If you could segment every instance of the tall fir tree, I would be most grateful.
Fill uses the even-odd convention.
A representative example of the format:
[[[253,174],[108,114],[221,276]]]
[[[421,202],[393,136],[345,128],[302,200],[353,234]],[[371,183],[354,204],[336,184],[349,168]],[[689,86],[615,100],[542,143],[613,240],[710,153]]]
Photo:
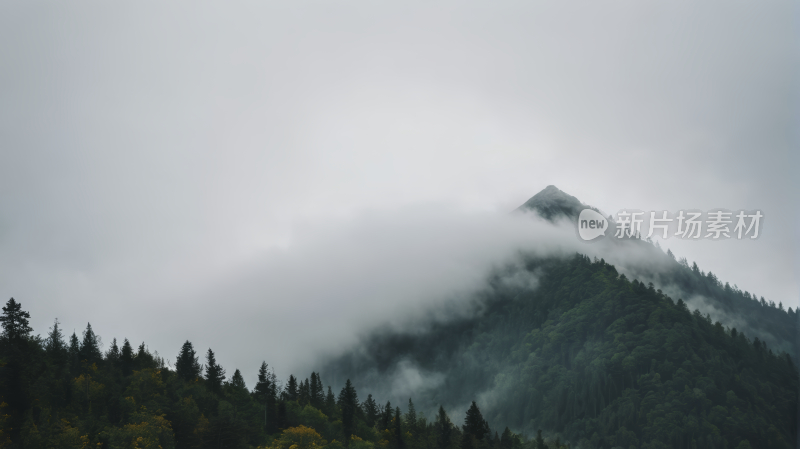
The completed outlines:
[[[33,330],[29,325],[30,313],[21,309],[21,304],[12,297],[2,309],[3,313],[0,317],[0,324],[3,330],[2,337],[9,341],[14,342],[28,337]]]
[[[376,402],[370,393],[365,401],[364,400],[363,406],[365,417],[365,423],[370,427],[374,427],[378,418],[379,412],[378,406]]]
[[[307,378],[300,383],[298,395],[298,401],[301,406],[305,406],[305,405],[309,404],[310,395],[309,392],[310,388],[309,387],[309,379]]]
[[[209,348],[206,357],[206,376],[205,374],[206,383],[210,391],[218,394],[221,393],[222,384],[225,378],[225,371],[221,366],[217,364],[213,351]]]
[[[245,382],[241,373],[239,369],[235,369],[234,373],[231,378],[230,384],[233,388],[246,391],[247,389]]]
[[[59,326],[59,322],[56,317],[45,341],[45,350],[50,356],[59,357],[64,356],[67,350],[67,345],[62,330]]]
[[[396,406],[394,417],[394,427],[392,432],[393,438],[392,445],[394,449],[405,449],[406,445],[403,437],[402,424],[402,418],[400,408]]]
[[[333,419],[334,419],[338,416],[338,412],[336,406],[336,402],[335,397],[330,386],[328,386],[323,411],[326,415]]]
[[[192,343],[187,340],[182,346],[176,359],[175,366],[177,376],[185,381],[193,381],[201,376],[201,368],[198,357],[193,347]]]
[[[502,436],[500,438],[500,449],[513,449],[513,438],[510,430],[507,426],[503,432]]]
[[[322,410],[324,405],[325,399],[325,392],[323,386],[322,381],[318,373],[312,372],[310,382],[309,392],[310,400],[311,405],[316,408]]]
[[[438,449],[448,449],[450,445],[452,429],[453,425],[441,404],[436,419],[435,425],[436,431],[436,440]]]
[[[99,362],[102,358],[102,354],[100,348],[100,341],[98,336],[94,332],[89,322],[83,333],[83,339],[81,343],[79,355],[81,362],[85,362],[90,366],[95,363]]]
[[[475,401],[473,401],[467,412],[463,429],[462,443],[461,445],[462,449],[470,449],[474,446],[473,439],[479,442],[483,440],[485,436],[489,431],[488,425],[484,419]]]
[[[391,422],[393,409],[389,400],[387,402],[383,409],[381,413],[380,423],[381,427],[379,430],[385,430],[390,429]]]
[[[339,395],[338,399],[338,403],[342,416],[342,428],[344,440],[346,446],[350,446],[351,436],[355,431],[355,417],[356,411],[359,406],[359,402],[357,397],[357,393],[349,378],[346,383]]]
[[[116,367],[118,364],[120,356],[120,351],[117,342],[116,338],[113,338],[112,341],[111,346],[106,353],[105,358],[111,365],[111,366]]]
[[[75,375],[80,371],[80,341],[74,331],[70,337],[68,355],[70,366],[71,373]]]
[[[263,412],[263,427],[269,431],[277,430],[277,423],[275,423],[275,414],[274,407],[276,399],[276,386],[273,378],[274,374],[269,372],[268,365],[263,360],[258,372],[258,380],[253,392],[254,399],[259,403]]]
[[[294,376],[290,374],[290,375],[285,388],[285,396],[288,401],[296,401],[298,398],[298,389],[297,380]]]
[[[133,350],[131,345],[127,338],[125,338],[123,344],[120,356],[120,366],[123,376],[127,376],[131,375],[133,371],[133,367],[134,359]]]
[[[416,431],[417,421],[417,417],[415,407],[411,398],[409,398],[408,406],[408,410],[406,414],[406,425],[413,435]]]

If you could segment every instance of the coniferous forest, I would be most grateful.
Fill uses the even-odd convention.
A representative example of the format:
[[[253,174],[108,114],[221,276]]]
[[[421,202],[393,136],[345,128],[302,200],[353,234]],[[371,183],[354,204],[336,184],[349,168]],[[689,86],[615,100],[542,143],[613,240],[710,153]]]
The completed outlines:
[[[332,363],[338,372],[354,371],[339,389],[318,372],[279,379],[267,363],[254,360],[252,369],[258,369],[258,383],[247,386],[239,369],[220,366],[212,349],[202,350],[185,340],[171,365],[144,344],[113,340],[104,354],[90,323],[80,335],[64,336],[57,319],[44,337],[34,333],[23,304],[12,298],[3,306],[0,380],[2,388],[2,429],[0,447],[31,448],[384,448],[736,448],[790,448],[796,440],[798,373],[792,356],[689,308],[682,299],[673,300],[652,285],[628,279],[608,263],[578,254],[565,259],[527,259],[526,271],[540,274],[537,288],[496,285],[475,317],[437,325],[424,334],[376,336],[368,360],[354,356]],[[424,368],[447,373],[445,383],[421,396],[394,404],[367,391],[374,381],[358,375],[369,366],[389,368],[392,357],[409,357]],[[468,397],[466,409],[446,409],[442,405]],[[480,404],[481,393],[492,392],[490,404]]]

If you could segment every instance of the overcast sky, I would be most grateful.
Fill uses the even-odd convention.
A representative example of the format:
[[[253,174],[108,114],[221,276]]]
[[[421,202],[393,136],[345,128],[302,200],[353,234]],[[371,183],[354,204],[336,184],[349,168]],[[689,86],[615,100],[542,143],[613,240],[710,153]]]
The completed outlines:
[[[357,333],[398,313],[396,304],[408,300],[410,310],[475,286],[487,268],[531,240],[525,230],[497,219],[551,183],[600,210],[760,209],[765,217],[758,241],[661,242],[667,247],[743,289],[796,308],[800,297],[797,111],[798,14],[791,1],[634,1],[373,2],[369,1],[199,2],[5,1],[0,4],[0,298],[16,297],[31,314],[35,332],[45,334],[54,317],[79,334],[89,320],[106,342],[127,337],[173,359],[187,337],[203,352],[211,346],[230,373],[239,366],[250,383],[262,358],[283,376],[315,354],[351,344]]]

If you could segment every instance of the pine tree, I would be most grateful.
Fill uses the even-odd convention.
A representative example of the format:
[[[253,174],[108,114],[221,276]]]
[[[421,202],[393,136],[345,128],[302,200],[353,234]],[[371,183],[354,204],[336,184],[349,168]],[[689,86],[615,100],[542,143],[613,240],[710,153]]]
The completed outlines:
[[[255,400],[260,404],[263,409],[263,418],[265,428],[269,431],[273,431],[277,429],[277,423],[275,422],[275,413],[274,406],[276,399],[276,383],[274,377],[274,372],[270,373],[268,366],[263,360],[258,373],[258,380],[253,393]]]
[[[351,382],[348,378],[345,385],[341,391],[338,398],[338,402],[342,415],[342,427],[345,445],[349,447],[351,435],[353,435],[355,430],[355,416],[356,410],[359,406],[359,404],[356,391]]]
[[[30,313],[21,309],[21,303],[16,302],[12,297],[2,309],[4,313],[0,317],[0,323],[3,329],[3,337],[10,341],[16,341],[28,337],[33,330],[29,325]]]
[[[383,430],[390,429],[391,422],[393,409],[389,400],[387,402],[382,411],[381,416],[381,428],[378,430]]]
[[[120,351],[117,342],[116,338],[113,338],[112,342],[111,347],[106,353],[106,360],[112,364],[112,366],[116,366],[119,361],[120,355]]]
[[[512,435],[510,429],[506,427],[500,439],[500,449],[513,449],[513,442]]]
[[[451,432],[452,428],[452,424],[443,407],[440,405],[435,424],[437,437],[437,447],[440,449],[447,449],[450,445]]]
[[[201,371],[201,367],[199,363],[199,358],[196,353],[191,342],[186,340],[181,349],[175,363],[176,372],[177,376],[185,381],[192,381],[200,377]]]
[[[336,409],[336,402],[335,397],[330,386],[327,386],[327,394],[325,400],[324,408],[323,412],[328,416],[332,418],[337,417],[338,413]]]
[[[378,407],[376,403],[371,394],[370,393],[362,406],[365,416],[367,426],[372,427],[374,426],[377,420],[379,412]]]
[[[412,434],[416,434],[417,419],[416,414],[415,407],[410,397],[409,400],[408,407],[408,411],[406,414],[406,422],[407,426],[412,433]]]
[[[121,351],[120,360],[120,367],[122,371],[123,376],[128,376],[132,374],[133,368],[133,350],[131,345],[127,338],[126,338],[123,343]]]
[[[81,362],[85,361],[89,366],[100,361],[103,358],[99,346],[99,337],[94,333],[90,323],[87,323],[87,327],[83,334],[83,340],[80,347],[79,356]]]
[[[45,341],[45,349],[49,356],[60,359],[67,353],[67,346],[62,331],[59,327],[59,320],[56,318]]]
[[[232,387],[242,390],[247,390],[246,385],[242,375],[241,374],[239,369],[235,369],[235,371],[231,379],[230,383]]]
[[[209,347],[206,357],[206,382],[209,390],[217,394],[221,393],[222,382],[225,380],[225,370],[216,363],[215,356],[212,350]]]
[[[483,440],[486,433],[488,433],[488,426],[482,416],[474,400],[472,403],[466,414],[461,447],[464,449],[468,449],[473,446],[472,439],[479,441]]]
[[[139,369],[154,368],[158,368],[158,363],[155,358],[153,354],[150,353],[147,347],[143,341],[138,348],[138,350],[134,360],[134,365]]]
[[[311,377],[309,390],[310,402],[312,406],[316,408],[321,410],[323,408],[325,399],[325,393],[321,379],[319,374],[312,372]]]
[[[403,438],[402,425],[401,413],[399,407],[396,407],[395,412],[394,420],[393,439],[393,443],[392,445],[394,449],[405,449],[405,442]]]
[[[298,390],[297,381],[295,377],[290,374],[287,384],[285,388],[285,396],[288,401],[296,401],[298,398]]]
[[[70,364],[70,369],[73,374],[77,375],[80,369],[80,343],[74,331],[70,338],[70,342],[68,351],[68,355]]]
[[[307,377],[305,380],[300,382],[298,401],[300,405],[305,405],[309,404],[310,394],[309,380]]]

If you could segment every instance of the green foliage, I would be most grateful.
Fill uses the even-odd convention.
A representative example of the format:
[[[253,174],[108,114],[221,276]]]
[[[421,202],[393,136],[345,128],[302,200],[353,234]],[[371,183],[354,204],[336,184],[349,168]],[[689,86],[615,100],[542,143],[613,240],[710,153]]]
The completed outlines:
[[[206,384],[211,391],[215,393],[221,393],[222,384],[225,378],[225,371],[221,366],[216,363],[215,355],[211,349],[209,348],[206,355],[206,372],[205,376]]]
[[[83,339],[78,354],[79,359],[83,362],[85,361],[89,366],[102,360],[102,354],[99,347],[99,340],[95,333],[94,333],[90,323],[87,323],[87,326],[83,333]]]
[[[182,380],[191,381],[200,377],[201,373],[201,367],[199,363],[199,358],[196,353],[191,342],[190,343],[187,339],[182,346],[180,351],[176,359],[175,366],[176,373]]]
[[[359,403],[356,391],[349,379],[347,379],[346,383],[339,395],[337,404],[341,412],[342,427],[343,435],[343,441],[348,444],[349,440],[355,429],[355,423],[356,411],[359,407]]]
[[[0,323],[3,329],[2,337],[7,340],[14,341],[26,338],[33,330],[29,325],[30,313],[21,309],[21,303],[16,302],[12,296],[2,309],[3,313],[0,317]]]
[[[586,447],[661,449],[670,447],[787,448],[796,438],[798,376],[793,360],[765,339],[747,337],[751,329],[729,329],[644,283],[626,278],[605,262],[578,256],[568,260],[527,260],[525,270],[538,276],[538,288],[532,289],[496,282],[478,318],[434,325],[431,333],[393,338],[416,352],[385,351],[381,354],[406,357],[424,369],[446,374],[447,382],[408,403],[406,414],[389,402],[381,408],[371,394],[360,405],[354,383],[349,378],[336,399],[330,386],[325,390],[318,371],[299,384],[292,374],[285,389],[263,361],[253,391],[249,391],[238,368],[227,382],[210,348],[207,354],[205,378],[201,378],[199,361],[190,342],[184,342],[173,372],[142,343],[135,352],[126,338],[118,348],[115,338],[106,354],[99,353],[100,339],[88,324],[81,342],[74,332],[67,343],[57,320],[44,339],[30,335],[28,316],[15,300],[5,307],[4,334],[0,341],[0,447],[50,448],[129,447],[193,448],[312,447],[326,448],[515,449]],[[495,400],[480,409],[474,401],[467,411],[463,429],[453,425],[441,403],[470,403],[459,399],[479,391],[490,393]],[[710,282],[719,281],[687,266],[686,271]],[[754,300],[750,301],[778,313],[796,315]],[[421,411],[433,410],[439,407],[433,423]],[[543,429],[532,439],[510,429],[531,432]],[[736,296],[736,287],[718,287]],[[500,436],[490,425],[506,427]]]

